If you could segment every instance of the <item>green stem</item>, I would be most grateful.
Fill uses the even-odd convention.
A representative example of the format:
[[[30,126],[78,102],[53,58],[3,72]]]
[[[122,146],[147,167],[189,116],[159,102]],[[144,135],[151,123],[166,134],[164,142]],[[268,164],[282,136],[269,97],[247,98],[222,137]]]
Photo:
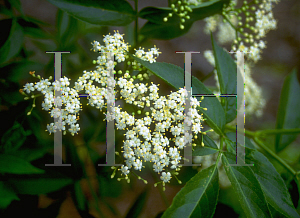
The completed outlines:
[[[259,140],[257,136],[255,136],[254,139],[255,143],[265,150],[269,155],[270,155],[282,165],[292,174],[295,176],[297,175],[297,172],[288,164],[280,157],[276,154],[268,147],[261,141]]]
[[[170,203],[167,198],[164,191],[163,191],[161,186],[160,186],[156,188],[160,189],[159,190],[161,196],[167,208],[170,206]],[[156,182],[159,180],[157,175],[158,174],[154,173],[152,166],[151,168],[149,161],[147,164],[148,164],[149,169],[151,172],[152,176]]]
[[[283,166],[292,174],[295,176],[297,175],[297,172],[287,163],[280,157],[275,153],[268,147],[258,138],[260,134],[264,133],[269,134],[288,133],[294,133],[299,132],[300,129],[293,129],[285,130],[287,129],[283,129],[281,130],[266,130],[254,132],[253,131],[245,130],[245,135],[249,137],[254,139],[255,143],[261,148],[264,150],[271,156],[276,160]],[[236,131],[236,129],[236,128],[232,126],[226,125],[226,129],[230,130],[231,131]],[[241,133],[243,133],[243,131],[242,129],[238,129],[237,131]]]
[[[267,130],[257,131],[256,135],[257,133],[257,135],[264,134],[293,134],[300,133],[300,128],[296,128],[294,129],[273,129]]]
[[[170,206],[170,202],[168,200],[166,196],[165,191],[164,192],[161,186],[158,187],[161,197],[162,197],[165,204],[167,208]]]
[[[101,217],[105,217],[101,210],[100,209],[99,204],[98,197],[92,186],[90,179],[90,178],[87,174],[86,169],[83,162],[81,160],[80,162],[81,164],[83,169],[84,177],[85,178],[87,179],[88,186],[94,199],[96,205],[95,206],[96,211],[97,211],[100,216]],[[88,152],[90,159],[91,157],[91,155],[89,151]]]
[[[200,81],[203,82],[209,78],[214,74],[214,70],[212,71],[201,79]]]
[[[95,208],[101,217],[105,217],[101,210],[100,211],[98,197],[92,186],[91,182],[88,176],[86,175],[87,180],[88,184],[88,186],[90,190],[95,201]]]
[[[224,142],[224,137],[222,136],[220,136],[220,151],[222,151]]]
[[[240,32],[232,23],[228,18],[226,15],[222,15],[225,20],[229,23],[232,28],[238,32]]]
[[[250,137],[248,138],[253,138],[256,134],[255,132],[247,130],[239,129],[237,129],[237,133],[238,132],[242,134],[246,133],[245,134],[245,136]],[[228,125],[226,125],[225,128],[231,131],[236,132],[236,127]]]

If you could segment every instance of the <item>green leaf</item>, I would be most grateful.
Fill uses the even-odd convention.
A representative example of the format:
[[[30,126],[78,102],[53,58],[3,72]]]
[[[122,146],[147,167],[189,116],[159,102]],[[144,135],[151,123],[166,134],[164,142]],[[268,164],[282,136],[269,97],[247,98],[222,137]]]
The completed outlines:
[[[0,209],[4,209],[10,205],[10,203],[14,200],[19,200],[19,199],[17,195],[13,189],[8,185],[7,184],[6,182],[0,181]]]
[[[169,17],[168,16],[168,14],[173,12],[173,9],[169,7],[163,7],[159,8],[155,7],[147,7],[142,9],[139,13],[139,17],[146,19],[151,22],[153,23],[162,24],[177,24],[179,27],[180,17],[174,14],[172,17]],[[200,20],[218,13],[221,13],[224,3],[228,3],[230,1],[226,0],[214,0],[207,2],[203,3],[196,6],[189,6],[193,9],[192,13],[188,13],[189,17],[190,15],[190,19],[185,21],[187,23],[189,22],[192,23],[197,20]],[[167,22],[162,21],[165,17],[168,17],[168,20]]]
[[[265,197],[261,187],[255,175],[249,166],[230,166],[229,164],[236,164],[236,156],[231,153],[227,152],[222,155],[222,161],[225,168],[226,173],[232,185],[244,211],[247,215],[247,217],[255,218],[259,217],[263,218],[264,217],[271,217]]]
[[[171,217],[174,218],[193,217],[198,218],[202,217],[204,218],[211,217],[214,213],[217,202],[219,190],[219,183],[217,165],[212,165],[212,166],[199,172],[190,180],[186,184],[177,194],[174,198],[172,204],[163,214],[162,218],[167,218]]]
[[[35,167],[28,162],[22,159],[11,155],[1,154],[0,155],[0,173],[20,174],[29,174],[44,173],[44,170],[42,170],[38,168]]]
[[[172,64],[166,63],[154,62],[156,63],[149,63],[131,55],[129,55],[133,58],[143,66],[157,76],[163,80],[168,84],[177,89],[184,87],[183,80],[184,82],[184,70],[180,67]],[[201,108],[199,108],[206,118],[207,123],[220,135],[224,129],[225,123],[225,114],[223,109],[220,103],[217,98],[213,97],[206,97],[201,103]],[[193,94],[214,94],[210,90],[206,88],[204,84],[197,79],[196,77],[192,76],[192,85]],[[203,110],[202,108],[207,108],[207,110]]]
[[[19,19],[18,17],[18,22],[22,28],[25,35],[30,36],[28,37],[43,39],[48,39],[52,38],[51,34],[48,33],[42,29],[34,22],[36,20],[27,18],[27,20],[24,19],[20,17]]]
[[[87,209],[86,206],[85,197],[83,191],[81,187],[80,181],[78,181],[74,183],[74,192],[75,202],[78,208],[78,209],[83,211]]]
[[[75,43],[74,42],[76,35],[78,35],[78,29],[77,22],[78,20],[73,17],[68,15],[68,14],[61,10],[58,11],[57,20],[57,24],[58,32],[57,36],[59,44],[59,48],[61,48],[61,50],[67,50],[67,47]]]
[[[183,25],[186,27],[182,30],[179,23],[173,24],[175,23],[162,23],[164,24],[155,23],[148,21],[140,30],[140,34],[141,34],[148,38],[165,40],[169,40],[183,35],[187,33],[191,27],[193,23],[191,22],[187,22]]]
[[[22,7],[20,0],[10,0],[10,4],[15,8],[21,13],[23,17],[25,17]]]
[[[300,115],[299,111],[300,105],[300,97],[299,99],[300,87],[299,81],[297,78],[297,71],[295,68],[285,79],[281,93],[280,102],[277,114],[277,121],[276,128],[281,129],[300,128]],[[287,135],[281,134],[276,135],[275,146],[276,151],[279,152],[282,150],[297,138],[297,134],[291,134]]]
[[[229,139],[231,142],[234,149],[235,151],[236,149],[236,133],[232,132],[228,132],[227,134],[226,132],[227,140]],[[256,150],[254,145],[252,143],[248,137],[245,137],[245,147],[253,150]],[[241,144],[239,143],[237,144],[241,146]],[[238,134],[240,134],[239,132]]]
[[[8,181],[11,185],[16,191],[17,193],[22,194],[28,194],[33,195],[44,194],[56,191],[64,187],[73,183],[73,180],[69,178],[45,178],[42,177],[38,178],[29,178],[15,179],[11,179]]]
[[[274,167],[264,155],[258,151],[254,151],[251,156],[247,157],[246,158],[247,163],[254,164],[254,167],[249,167],[254,173],[265,195],[267,201],[275,210],[279,212],[286,217],[294,217],[292,218],[300,217],[296,211],[294,207],[289,193],[284,181]]]
[[[191,6],[193,12],[188,14],[191,18],[184,23],[184,30],[180,29],[180,19],[177,15],[171,16],[173,17],[168,17],[168,14],[173,12],[172,8],[166,7],[159,8],[155,7],[147,7],[143,9],[139,12],[139,16],[144,19],[149,21],[141,28],[140,33],[145,36],[149,38],[167,40],[179,37],[187,33],[195,21],[200,20],[218,13],[221,13],[224,4],[230,2],[227,0],[215,0],[213,1],[207,2],[200,4],[197,6]],[[169,20],[166,22],[163,21],[166,16]]]
[[[8,38],[0,49],[1,56],[0,57],[0,64],[7,62],[9,60],[17,54],[18,54],[21,49],[23,42],[23,32],[21,27],[17,22],[15,19],[13,19],[11,25],[9,36]],[[6,27],[10,27],[7,25],[9,25],[8,20],[1,20],[0,22],[2,28],[2,23],[5,23]]]
[[[44,68],[44,64],[27,60],[26,59],[21,61],[20,61],[9,64],[4,67],[1,68],[2,77],[13,82],[18,83],[22,80],[24,80],[26,81],[32,78],[32,76],[30,76],[28,72],[31,71],[35,71],[37,72],[43,69]],[[18,93],[19,95],[21,94],[19,93]]]
[[[196,6],[191,6],[192,12],[190,15],[191,19],[189,20],[194,21],[195,21],[203,19],[207,17],[213,16],[213,15],[222,13],[223,6],[228,4],[230,0],[212,0],[208,2],[205,2]]]
[[[221,94],[237,94],[237,66],[233,59],[230,57],[229,53],[222,48],[217,45],[214,39],[212,34],[211,33],[211,38],[214,55],[219,83],[220,89]],[[226,115],[226,123],[228,123],[235,119],[237,115],[237,97],[235,96],[233,97],[226,97],[224,98],[225,102],[225,105],[223,105]]]
[[[205,135],[203,135],[203,140],[204,146],[198,145],[194,148],[193,152],[193,156],[200,156],[209,155],[218,152],[219,150],[218,146],[215,143],[209,136]]]
[[[11,152],[7,153],[16,156],[25,160],[29,162],[30,162],[37,159],[41,158],[48,152],[49,148],[45,147],[46,148],[42,147],[44,148],[32,149],[20,149],[16,151]]]
[[[146,190],[142,192],[138,197],[128,212],[126,216],[126,218],[138,218],[146,202],[147,192],[147,190]]]
[[[1,139],[1,141],[2,149],[5,151],[3,152],[8,152],[15,151],[22,146],[26,139],[27,134],[26,133],[21,125],[17,122],[15,122],[12,128],[11,128],[5,133]]]
[[[78,0],[47,0],[62,10],[77,18],[90,23],[95,24],[104,25],[119,26],[123,26],[128,24],[132,22],[135,17],[135,13],[131,6],[127,1],[123,0],[113,0],[115,1],[107,0],[96,1],[90,0],[84,0],[86,1]]]

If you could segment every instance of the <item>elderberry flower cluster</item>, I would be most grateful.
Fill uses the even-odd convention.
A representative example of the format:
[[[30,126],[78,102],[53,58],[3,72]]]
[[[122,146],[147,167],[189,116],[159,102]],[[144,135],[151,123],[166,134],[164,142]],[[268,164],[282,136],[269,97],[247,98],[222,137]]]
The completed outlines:
[[[79,112],[81,109],[81,105],[79,99],[77,90],[73,88],[69,88],[70,83],[67,77],[62,78],[51,83],[50,81],[52,77],[48,79],[44,79],[39,76],[35,76],[34,72],[31,72],[32,76],[33,76],[41,80],[35,83],[36,84],[30,83],[25,84],[23,91],[25,91],[24,95],[29,94],[34,91],[40,91],[44,96],[44,100],[42,103],[42,109],[50,113],[51,117],[56,118],[61,118],[54,122],[47,125],[47,130],[50,134],[59,131],[63,130],[66,135],[66,126],[68,126],[67,130],[73,135],[80,130],[79,124],[77,123]],[[62,95],[55,97],[54,93],[56,91],[60,91]],[[30,96],[35,100],[36,96],[34,94]],[[60,109],[63,105],[65,109]],[[25,98],[28,99],[28,97]],[[35,105],[32,106],[35,107]]]
[[[205,19],[206,22],[205,33],[214,32],[218,28],[219,30],[217,36],[218,41],[223,44],[224,43],[232,42],[232,50],[235,51],[239,50],[246,52],[246,56],[254,62],[260,60],[262,51],[266,46],[266,42],[262,40],[266,35],[268,31],[275,29],[277,23],[273,15],[272,10],[274,3],[278,3],[280,0],[242,0],[244,1],[231,0],[228,6],[223,8],[222,15],[216,15]]]
[[[94,62],[97,65],[95,70],[91,71],[83,71],[83,73],[74,84],[74,88],[69,88],[69,79],[65,77],[51,83],[51,78],[47,79],[42,79],[34,85],[30,82],[25,85],[23,94],[26,95],[35,90],[42,92],[45,98],[42,106],[46,111],[50,110],[50,114],[55,118],[61,117],[61,123],[52,123],[46,127],[50,134],[59,130],[67,130],[73,135],[79,131],[78,116],[81,109],[79,98],[80,92],[88,96],[89,103],[88,104],[100,110],[108,109],[108,105],[113,105],[112,112],[107,111],[106,118],[107,122],[115,120],[115,125],[117,129],[126,130],[122,151],[124,163],[120,168],[121,174],[127,179],[132,170],[141,170],[144,166],[144,162],[152,162],[154,171],[161,174],[161,178],[163,185],[171,180],[172,174],[176,178],[177,172],[180,168],[180,163],[183,159],[182,154],[180,152],[186,145],[192,143],[193,139],[192,132],[197,134],[202,132],[202,125],[203,119],[202,114],[199,114],[200,101],[193,97],[189,98],[191,107],[185,109],[185,103],[188,96],[186,89],[181,88],[178,92],[173,92],[166,96],[160,96],[158,86],[152,82],[138,83],[137,78],[141,81],[149,79],[150,73],[139,63],[129,55],[128,44],[124,42],[123,37],[118,31],[113,35],[108,35],[104,36],[102,46],[97,40],[92,43],[92,50],[100,54]],[[134,56],[151,63],[155,62],[156,57],[160,54],[159,49],[155,47],[146,52],[141,48],[135,51]],[[134,113],[129,113],[118,106],[115,106],[115,100],[121,99],[127,104],[132,104],[134,108],[145,110],[145,116],[141,118],[137,118]],[[118,70],[119,78],[114,78],[114,67],[120,62],[125,62],[128,66],[127,70]],[[61,97],[55,97],[54,91],[61,91]],[[132,75],[134,70],[141,72],[136,76]],[[141,115],[141,110],[136,112]],[[115,57],[116,63],[111,57]],[[65,127],[69,124],[69,128]]]

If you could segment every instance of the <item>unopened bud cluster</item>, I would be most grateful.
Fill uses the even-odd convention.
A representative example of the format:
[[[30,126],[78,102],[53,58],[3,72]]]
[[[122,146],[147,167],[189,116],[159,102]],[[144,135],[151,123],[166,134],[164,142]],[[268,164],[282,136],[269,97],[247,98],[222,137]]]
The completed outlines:
[[[272,12],[273,4],[279,2],[279,0],[245,0],[243,1],[231,0],[229,5],[223,9],[222,15],[216,15],[205,19],[206,21],[206,25],[205,32],[215,31],[218,27],[219,31],[217,35],[218,41],[221,43],[233,42],[232,47],[233,52],[238,50],[246,52],[246,54],[254,63],[261,59],[261,52],[266,46],[266,42],[262,40],[266,35],[267,32],[276,28],[277,23]]]
[[[190,17],[191,16],[187,15],[193,11],[191,7],[189,6],[194,5],[196,5],[200,3],[200,1],[194,0],[179,0],[172,4],[171,3],[172,12],[168,14],[168,16],[163,19],[166,23],[168,20],[168,18],[172,17],[175,13],[180,19],[180,23],[179,25],[180,29],[184,29],[185,28],[184,24],[188,19],[189,21]]]

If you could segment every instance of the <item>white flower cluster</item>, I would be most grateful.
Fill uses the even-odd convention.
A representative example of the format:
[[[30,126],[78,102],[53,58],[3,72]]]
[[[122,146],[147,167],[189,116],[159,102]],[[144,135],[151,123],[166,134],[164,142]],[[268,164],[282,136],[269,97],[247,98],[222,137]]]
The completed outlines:
[[[116,99],[114,94],[118,94],[110,87],[115,87],[119,88],[120,99],[123,99],[126,103],[131,104],[146,111],[145,117],[138,119],[135,118],[135,114],[130,114],[126,111],[122,111],[122,108],[114,106],[112,113],[107,113],[106,117],[107,121],[115,120],[117,129],[127,130],[125,136],[123,148],[123,156],[125,160],[125,164],[119,169],[126,179],[131,169],[137,170],[141,170],[143,166],[143,162],[153,162],[153,170],[158,173],[162,173],[161,178],[163,185],[171,179],[171,173],[164,171],[176,170],[180,169],[179,164],[182,159],[180,152],[187,144],[193,142],[193,136],[188,132],[201,133],[203,117],[198,112],[197,107],[200,107],[200,103],[196,98],[190,97],[190,103],[191,107],[187,112],[187,118],[184,113],[185,102],[188,95],[186,90],[182,89],[167,96],[160,96],[158,92],[159,87],[151,82],[151,84],[137,83],[134,76],[130,77],[130,71],[127,70],[124,74],[121,70],[117,73],[124,75],[119,77],[116,82],[110,74],[114,67],[117,63],[109,59],[107,53],[113,52],[118,63],[128,61],[134,69],[143,69],[140,64],[130,59],[128,53],[128,46],[124,41],[122,35],[117,32],[113,35],[106,35],[103,40],[104,46],[95,40],[92,44],[94,51],[101,53],[96,62],[98,64],[95,70],[90,72],[84,71],[82,76],[75,82],[74,88],[69,88],[69,81],[66,77],[52,83],[47,80],[40,80],[35,86],[31,83],[26,84],[24,89],[28,94],[35,90],[40,91],[46,96],[42,106],[46,110],[51,110],[51,115],[55,118],[62,117],[62,123],[51,123],[47,128],[50,133],[54,132],[58,129],[65,130],[66,123],[70,126],[69,131],[73,135],[80,130],[76,117],[80,111],[79,92],[83,92],[89,96],[89,104],[101,110],[109,105],[114,103]],[[151,63],[155,62],[155,56],[159,55],[158,49],[155,47],[146,52],[141,48],[135,51],[135,56]],[[53,94],[54,90],[61,90],[61,98],[55,99]],[[64,106],[64,109],[57,108],[57,106]],[[170,136],[166,136],[167,131]],[[140,110],[136,113],[141,114]]]
[[[244,51],[249,58],[255,62],[260,61],[262,49],[266,48],[265,42],[261,39],[265,37],[267,32],[271,30],[276,29],[276,20],[275,20],[272,12],[273,4],[279,2],[279,0],[260,0],[246,1],[242,1],[242,7],[237,8],[239,1],[235,0],[231,0],[231,1],[228,7],[223,9],[222,15],[216,15],[205,19],[206,23],[205,32],[207,33],[215,31],[218,25],[219,30],[217,36],[218,41],[223,44],[224,43],[233,42],[232,47],[233,51],[239,50]],[[245,18],[241,15],[245,14]]]
[[[126,111],[122,112],[120,108],[116,107],[115,110],[116,125],[118,129],[122,129],[133,126],[132,128],[126,132],[126,139],[124,142],[123,156],[126,161],[126,166],[122,166],[121,171],[126,177],[129,173],[128,169],[134,168],[136,170],[141,170],[142,166],[143,166],[142,161],[146,162],[149,161],[154,163],[153,166],[154,171],[158,173],[162,172],[167,167],[177,170],[179,169],[178,165],[181,159],[180,150],[182,150],[187,143],[191,143],[193,136],[186,132],[190,129],[195,133],[201,132],[202,126],[201,127],[202,116],[198,114],[196,107],[200,105],[196,98],[190,98],[192,107],[191,107],[188,114],[191,119],[191,126],[183,124],[184,116],[184,107],[186,94],[185,89],[181,89],[177,92],[170,93],[167,98],[158,96],[158,89],[156,85],[152,84],[149,88],[149,100],[144,101],[150,101],[150,105],[154,105],[154,107],[150,107],[152,117],[146,116],[140,119],[135,119],[134,116],[129,115]],[[164,135],[167,131],[171,133],[173,138],[174,143]],[[154,131],[149,130],[152,123],[154,124]],[[137,106],[143,105],[143,100],[137,104]],[[123,96],[127,101],[128,96],[124,95]],[[125,85],[122,90],[127,89]],[[170,177],[164,177],[164,183],[165,179]]]
[[[68,131],[73,135],[80,130],[79,124],[77,122],[77,114],[78,116],[81,109],[81,105],[79,99],[77,90],[69,87],[70,83],[68,78],[64,77],[54,82],[49,82],[49,79],[42,79],[34,85],[33,83],[27,83],[24,87],[24,91],[28,94],[36,90],[41,92],[45,97],[42,103],[42,108],[47,111],[51,110],[50,111],[51,117],[57,118],[61,117],[57,122],[48,124],[47,129],[50,134],[55,133],[57,130],[62,131],[60,130],[66,131],[66,125],[70,126],[69,127]],[[61,91],[61,97],[55,97],[54,91]],[[65,109],[59,109],[63,104]]]

